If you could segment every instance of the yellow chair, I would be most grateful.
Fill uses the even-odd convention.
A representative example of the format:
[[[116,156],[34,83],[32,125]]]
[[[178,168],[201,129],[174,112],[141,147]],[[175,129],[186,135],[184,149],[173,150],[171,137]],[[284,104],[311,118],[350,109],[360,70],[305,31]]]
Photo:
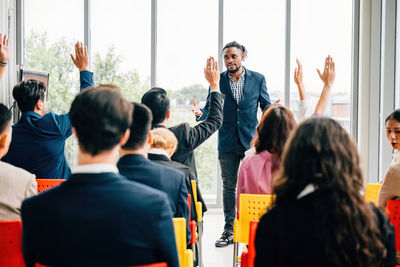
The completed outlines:
[[[179,266],[182,267],[193,267],[193,254],[192,250],[188,249],[187,250],[186,230],[187,232],[186,225],[186,219],[184,218],[173,218],[176,242],[179,260]]]
[[[240,194],[239,211],[239,218],[234,221],[234,235],[233,239],[234,245],[233,266],[235,267],[240,265],[240,258],[238,254],[239,243],[249,244],[249,231],[250,221],[255,220],[259,220],[264,213],[270,208],[275,197],[274,195],[258,194]]]
[[[197,188],[195,180],[191,180],[192,189],[193,197],[195,204],[196,211],[197,217],[197,230],[198,234],[196,244],[197,242],[198,252],[198,265],[199,267],[203,267],[202,250],[202,236],[203,232],[202,215],[202,203],[197,200],[197,192],[196,188]]]
[[[377,183],[372,184],[371,182],[371,184],[367,184],[366,186],[364,198],[366,202],[373,202],[376,206],[378,195],[378,193],[381,187],[381,184]]]

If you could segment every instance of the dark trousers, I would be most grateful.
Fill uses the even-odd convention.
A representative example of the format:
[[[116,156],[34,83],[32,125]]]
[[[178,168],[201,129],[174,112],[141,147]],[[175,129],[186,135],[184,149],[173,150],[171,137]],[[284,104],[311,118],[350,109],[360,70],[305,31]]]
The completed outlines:
[[[223,184],[223,203],[225,222],[224,231],[233,232],[233,224],[235,219],[236,195],[237,178],[240,161],[244,158],[246,150],[239,139],[236,146],[232,152],[219,152],[219,160],[221,168],[221,173]]]

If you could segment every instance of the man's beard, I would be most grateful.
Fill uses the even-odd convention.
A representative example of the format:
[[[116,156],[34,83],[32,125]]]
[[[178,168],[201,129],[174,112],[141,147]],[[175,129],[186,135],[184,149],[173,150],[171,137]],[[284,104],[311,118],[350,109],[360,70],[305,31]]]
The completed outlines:
[[[240,69],[240,67],[237,68],[233,70],[230,70],[227,68],[228,73],[233,74],[237,73]]]

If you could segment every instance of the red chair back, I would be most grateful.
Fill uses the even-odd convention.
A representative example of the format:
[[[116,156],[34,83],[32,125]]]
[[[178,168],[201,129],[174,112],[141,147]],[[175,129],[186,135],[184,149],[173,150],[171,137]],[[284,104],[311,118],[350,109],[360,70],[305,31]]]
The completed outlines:
[[[162,263],[156,263],[147,265],[133,266],[131,267],[169,267],[166,265],[168,264],[164,262]]]
[[[395,234],[395,241],[396,251],[400,253],[400,200],[388,200],[386,208],[389,214],[389,219],[393,226],[394,226]]]
[[[36,179],[37,183],[37,192],[40,193],[50,189],[54,187],[59,185],[60,184],[66,180],[64,179]]]
[[[256,221],[252,220],[251,222],[250,220],[249,233],[249,239],[248,250],[247,252],[243,252],[241,256],[241,266],[244,267],[254,267],[254,262],[256,253],[255,248],[255,240],[256,232],[258,224],[259,221]]]
[[[21,221],[17,220],[10,221],[0,221],[0,266],[25,267],[22,251],[22,225]]]

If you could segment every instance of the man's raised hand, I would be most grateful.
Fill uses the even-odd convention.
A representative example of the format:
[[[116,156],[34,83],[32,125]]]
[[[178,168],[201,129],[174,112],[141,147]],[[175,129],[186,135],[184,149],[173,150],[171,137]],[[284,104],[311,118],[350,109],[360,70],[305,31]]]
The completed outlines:
[[[7,35],[4,34],[4,39],[3,36],[0,32],[0,62],[3,63],[8,63],[9,55],[9,44],[8,40]]]
[[[75,47],[75,58],[71,53],[70,55],[72,60],[74,64],[79,70],[79,71],[83,71],[88,70],[89,60],[88,61],[87,47],[85,46],[80,42],[76,42]]]
[[[210,85],[210,89],[213,90],[218,90],[219,88],[219,84],[220,76],[217,61],[212,57],[210,57],[207,59],[206,66],[204,69],[204,73],[205,77],[209,83]]]
[[[191,110],[197,117],[201,117],[203,113],[202,112],[199,106],[194,98],[192,98],[193,104],[193,108],[192,106]]]

